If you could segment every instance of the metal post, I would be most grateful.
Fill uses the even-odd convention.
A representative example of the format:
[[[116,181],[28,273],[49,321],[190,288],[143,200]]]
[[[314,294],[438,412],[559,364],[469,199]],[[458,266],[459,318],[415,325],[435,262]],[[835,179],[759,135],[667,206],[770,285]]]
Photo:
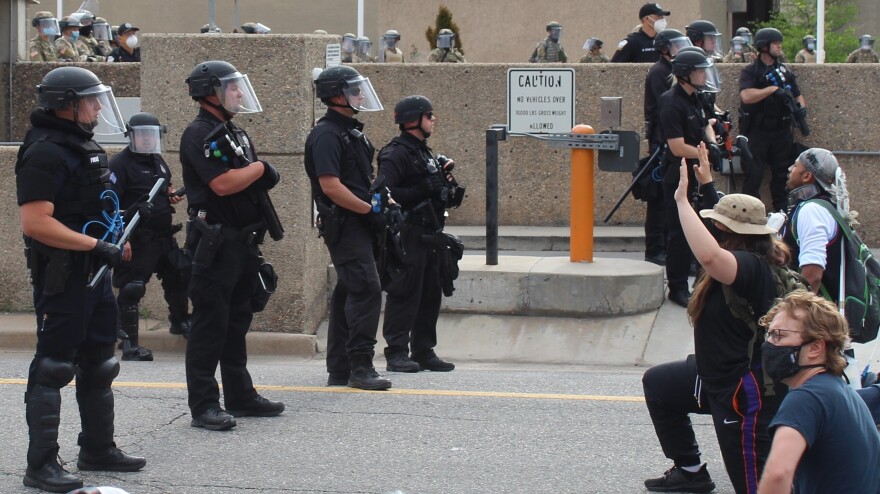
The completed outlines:
[[[506,132],[504,128],[493,127],[486,131],[486,265],[498,265],[498,141],[506,139]]]
[[[216,27],[217,27],[216,23],[215,8],[215,0],[209,0],[209,32],[216,32]]]
[[[570,262],[593,262],[594,180],[594,149],[572,149],[571,166],[570,228]],[[572,134],[594,134],[595,130],[587,125],[576,125],[572,130]]]

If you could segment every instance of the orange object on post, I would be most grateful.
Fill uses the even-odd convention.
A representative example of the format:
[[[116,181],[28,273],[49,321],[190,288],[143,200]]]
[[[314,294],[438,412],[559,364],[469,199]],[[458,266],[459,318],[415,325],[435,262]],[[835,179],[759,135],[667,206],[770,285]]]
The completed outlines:
[[[570,262],[593,262],[594,238],[594,149],[582,149],[574,148],[571,153],[570,222]],[[574,127],[571,133],[578,134],[594,134],[595,130],[590,126],[581,124]]]

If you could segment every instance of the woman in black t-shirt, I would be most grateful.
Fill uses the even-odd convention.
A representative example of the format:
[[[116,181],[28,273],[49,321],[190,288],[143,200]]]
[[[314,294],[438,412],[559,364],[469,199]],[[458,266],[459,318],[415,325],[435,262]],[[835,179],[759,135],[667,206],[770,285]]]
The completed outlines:
[[[768,226],[764,205],[760,200],[744,194],[731,194],[719,199],[712,182],[709,160],[704,145],[699,144],[700,164],[693,167],[700,185],[700,215],[688,204],[686,164],[682,161],[679,186],[675,193],[681,224],[689,245],[703,268],[687,309],[688,317],[694,326],[695,354],[682,361],[654,366],[646,372],[643,381],[647,405],[665,455],[676,464],[661,477],[647,480],[645,484],[649,491],[709,492],[715,487],[705,465],[700,462],[700,454],[688,413],[711,414],[728,475],[737,493],[757,493],[758,479],[768,455],[771,443],[767,428],[781,400],[772,382],[762,373],[760,348],[764,338],[755,321],[771,307],[777,295],[771,264],[786,265],[788,249],[776,236],[775,230]],[[718,241],[699,217],[710,219]]]

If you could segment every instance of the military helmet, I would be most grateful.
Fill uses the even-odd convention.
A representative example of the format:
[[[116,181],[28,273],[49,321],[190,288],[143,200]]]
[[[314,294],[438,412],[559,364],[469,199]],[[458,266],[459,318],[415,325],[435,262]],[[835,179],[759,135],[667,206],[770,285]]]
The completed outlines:
[[[78,17],[80,21],[84,27],[90,26],[95,20],[95,16],[90,12],[86,10],[83,10],[70,15]]]
[[[322,100],[343,94],[343,89],[348,86],[348,81],[355,80],[361,77],[360,73],[352,67],[344,65],[337,65],[339,66],[330,67],[322,71],[315,80],[316,96]]]
[[[742,38],[744,34],[745,34],[750,36],[751,34],[750,30],[746,27],[740,27],[735,32],[737,36],[741,36]]]
[[[868,41],[873,42],[874,40],[874,39],[871,35],[867,34],[865,34],[859,37],[860,41],[865,42],[863,41]]]
[[[553,21],[552,21],[546,24],[546,31],[550,32],[549,31],[554,28],[562,28],[561,24],[557,22]]]
[[[398,31],[391,29],[393,30],[389,30],[384,33],[383,38],[390,39],[395,39],[399,41],[401,37]]]
[[[216,95],[216,88],[221,86],[221,79],[237,72],[237,69],[229,63],[224,61],[207,61],[197,65],[186,80],[189,90],[189,95],[194,99],[202,98]]]
[[[35,13],[32,19],[32,26],[35,27],[39,25],[40,19],[51,19],[55,17],[51,12],[45,11],[40,11]]]
[[[706,35],[718,35],[720,34],[716,27],[712,22],[705,20],[697,20],[687,25],[685,29],[688,36],[694,44],[695,43],[702,41]]]
[[[105,18],[101,17],[96,17],[94,21],[95,24],[108,24],[108,22]]]
[[[395,124],[402,124],[419,120],[423,114],[434,111],[431,101],[426,97],[418,95],[412,96],[408,96],[402,99],[395,105],[394,114],[394,120]]]
[[[271,32],[270,28],[258,22],[247,22],[241,26],[242,31],[247,34],[267,34]]]
[[[69,27],[83,27],[80,17],[76,15],[70,15],[66,17],[59,21],[60,28],[63,30]]]
[[[735,37],[731,38],[731,45],[739,43],[740,44],[744,44],[746,43],[744,38],[740,36],[733,36]]]
[[[342,35],[343,39],[348,38],[354,40],[358,37],[355,34],[351,33],[346,33]]]
[[[684,78],[689,76],[696,69],[713,67],[714,63],[708,57],[705,51],[698,47],[686,47],[679,51],[677,55],[672,60],[673,74],[677,77]]]
[[[66,108],[75,100],[84,97],[100,94],[109,90],[94,73],[81,67],[68,66],[54,69],[47,73],[36,88],[40,106],[54,110]]]
[[[437,34],[439,36],[444,35],[448,35],[454,37],[455,37],[455,33],[450,29],[446,28],[440,30]]]
[[[808,43],[812,42],[814,43],[816,42],[816,38],[812,35],[805,35],[802,39],[802,43],[804,47],[806,47]]]
[[[774,28],[761,28],[755,35],[754,42],[755,48],[759,51],[763,51],[764,47],[769,49],[769,45],[774,42],[782,42],[784,38],[783,34],[778,30]]]

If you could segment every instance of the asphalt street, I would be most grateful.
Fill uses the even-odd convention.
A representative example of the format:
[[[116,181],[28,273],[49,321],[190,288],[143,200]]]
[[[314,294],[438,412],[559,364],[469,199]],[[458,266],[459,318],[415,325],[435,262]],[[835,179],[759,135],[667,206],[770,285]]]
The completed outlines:
[[[395,384],[388,392],[363,392],[341,387],[325,388],[326,375],[322,358],[254,357],[248,366],[263,395],[286,402],[287,410],[277,418],[240,418],[235,429],[225,432],[211,432],[190,427],[182,354],[160,354],[154,363],[125,362],[115,383],[117,444],[125,450],[148,458],[146,469],[137,473],[80,473],[87,485],[113,485],[135,494],[150,493],[222,494],[235,492],[464,494],[469,493],[644,493],[643,479],[662,474],[670,465],[659,448],[643,399],[640,379],[644,368],[462,363],[451,373],[386,374]],[[0,362],[0,413],[4,418],[0,433],[0,491],[7,493],[38,492],[22,486],[27,440],[23,400],[30,353],[3,352]],[[79,425],[73,387],[63,390],[60,456],[75,473]],[[725,474],[709,417],[694,417],[696,430],[719,493],[733,492]],[[384,370],[384,362],[377,358],[377,369]]]

